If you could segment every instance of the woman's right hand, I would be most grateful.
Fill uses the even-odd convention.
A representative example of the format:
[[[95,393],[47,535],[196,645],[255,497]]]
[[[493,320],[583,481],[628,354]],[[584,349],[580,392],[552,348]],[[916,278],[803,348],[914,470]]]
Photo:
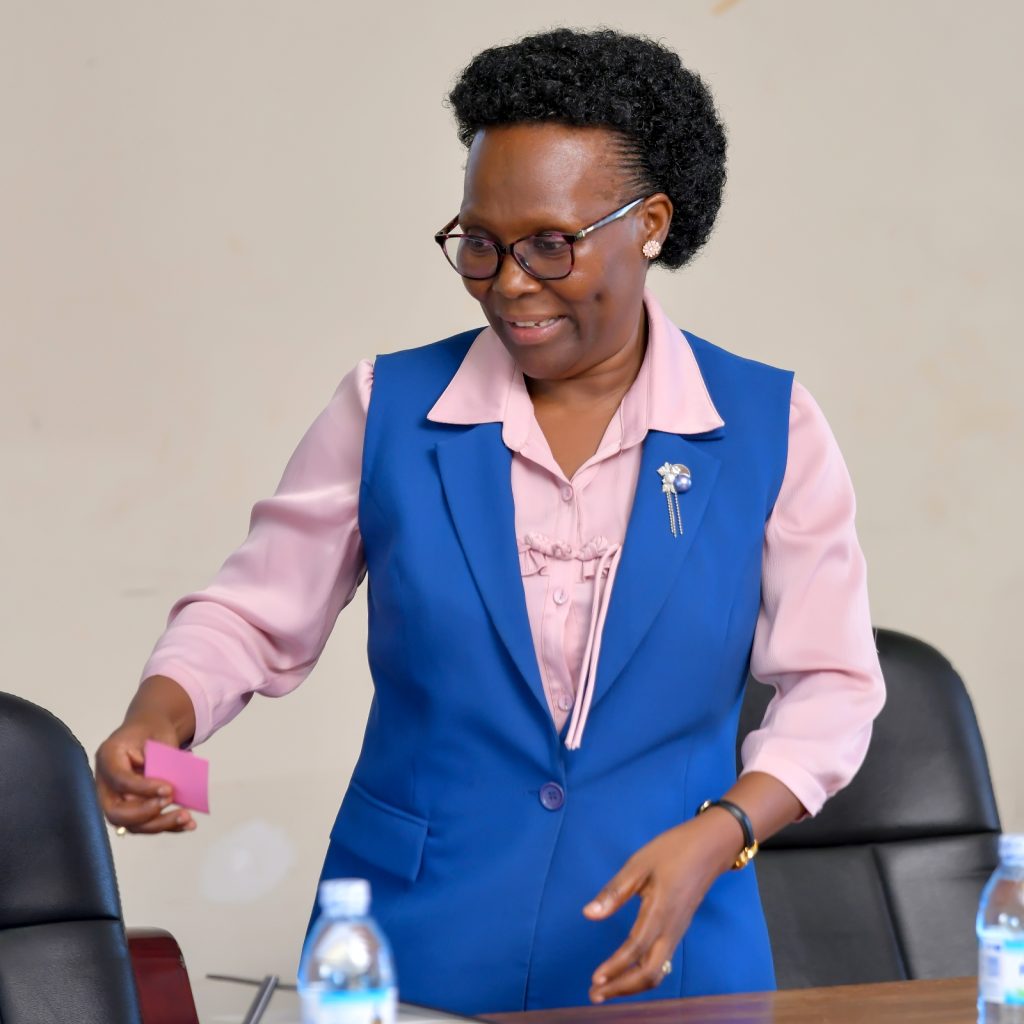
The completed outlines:
[[[152,677],[144,682],[132,703],[125,720],[100,746],[95,757],[96,777],[99,802],[105,816],[112,825],[140,834],[192,831],[197,825],[188,810],[171,806],[173,791],[168,781],[144,777],[144,748],[146,740],[155,740],[176,748],[192,737],[195,729],[194,713],[188,696],[176,683],[164,677]]]

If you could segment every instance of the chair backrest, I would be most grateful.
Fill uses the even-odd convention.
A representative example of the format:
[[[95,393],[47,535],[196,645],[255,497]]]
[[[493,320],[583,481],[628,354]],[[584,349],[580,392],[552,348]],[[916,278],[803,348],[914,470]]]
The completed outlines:
[[[85,752],[63,723],[36,705],[7,693],[0,693],[0,942],[0,1022],[12,1024],[141,1024],[108,838],[96,800],[93,779]]]
[[[983,745],[972,704],[960,676],[939,652],[921,640],[880,628],[875,637],[887,689],[887,702],[875,725],[869,752],[859,773],[815,818],[785,828],[767,843],[755,862],[781,988],[971,975],[977,968],[974,921],[981,890],[996,865],[1000,824]],[[751,680],[743,708],[740,737],[758,725],[773,690]]]

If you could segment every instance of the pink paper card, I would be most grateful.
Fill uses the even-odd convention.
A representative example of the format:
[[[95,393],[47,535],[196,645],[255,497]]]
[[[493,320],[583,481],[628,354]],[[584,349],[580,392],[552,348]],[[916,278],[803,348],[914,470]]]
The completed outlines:
[[[190,752],[177,749],[154,740],[146,740],[144,747],[144,776],[168,782],[173,786],[172,800],[180,806],[209,814],[208,785],[209,761]]]

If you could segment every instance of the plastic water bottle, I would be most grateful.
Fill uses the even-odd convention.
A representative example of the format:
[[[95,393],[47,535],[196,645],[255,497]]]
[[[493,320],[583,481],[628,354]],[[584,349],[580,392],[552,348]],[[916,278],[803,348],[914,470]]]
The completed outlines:
[[[1024,1024],[1024,835],[1001,835],[999,843],[1000,863],[983,891],[977,918],[977,932],[979,944],[979,979],[978,1020],[984,1024]]]
[[[322,882],[319,889],[320,916],[308,937],[301,957],[298,979],[303,1024],[394,1024],[397,1006],[397,992],[391,949],[369,912],[371,887],[364,879],[336,879]]]

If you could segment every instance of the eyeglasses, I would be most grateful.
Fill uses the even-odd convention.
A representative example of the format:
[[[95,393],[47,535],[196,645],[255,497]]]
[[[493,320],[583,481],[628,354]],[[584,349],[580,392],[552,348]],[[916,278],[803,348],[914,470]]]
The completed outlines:
[[[525,236],[507,245],[483,237],[452,232],[459,219],[458,215],[433,236],[451,265],[462,277],[474,280],[485,280],[498,276],[505,254],[511,254],[517,263],[526,273],[539,280],[558,280],[567,277],[574,268],[574,244],[598,229],[623,217],[646,199],[642,196],[572,234],[551,231]]]

